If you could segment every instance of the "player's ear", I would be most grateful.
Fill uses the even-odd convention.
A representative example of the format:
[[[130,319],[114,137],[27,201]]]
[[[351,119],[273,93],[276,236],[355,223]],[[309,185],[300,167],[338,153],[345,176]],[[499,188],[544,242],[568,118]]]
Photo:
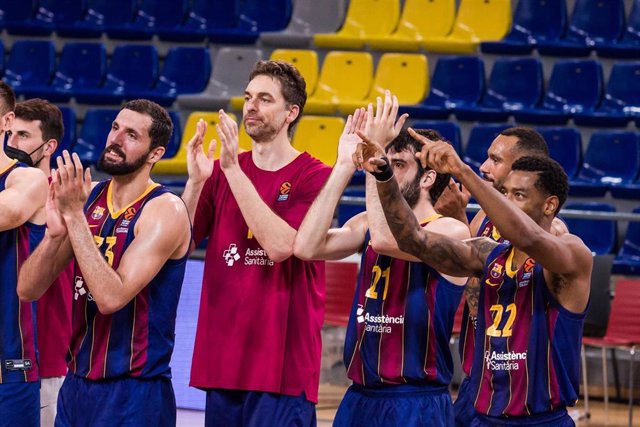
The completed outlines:
[[[557,196],[553,195],[546,198],[543,208],[545,216],[554,216],[557,212],[557,211],[559,204],[559,200]]]
[[[165,147],[159,146],[150,151],[150,152],[148,156],[148,161],[152,162],[150,163],[155,163],[159,161],[163,156],[166,150]]]
[[[426,170],[421,178],[420,183],[421,187],[425,189],[429,189],[430,188],[434,185],[437,175],[436,171],[432,170]]]
[[[11,129],[13,122],[15,118],[15,114],[12,110],[2,116],[2,123],[1,123],[3,132]]]

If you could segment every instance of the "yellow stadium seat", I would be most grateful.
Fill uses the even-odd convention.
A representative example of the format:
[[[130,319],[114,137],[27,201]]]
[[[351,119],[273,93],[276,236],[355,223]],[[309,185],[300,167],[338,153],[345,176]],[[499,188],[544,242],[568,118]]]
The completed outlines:
[[[447,37],[432,37],[424,39],[423,46],[427,51],[453,53],[475,53],[480,42],[487,41],[496,41],[502,39],[507,33],[511,26],[511,0],[461,0],[453,30]]]
[[[333,114],[337,112],[337,106],[340,101],[364,99],[368,93],[373,81],[373,59],[370,53],[362,52],[346,52],[334,51],[327,54],[324,60],[317,87],[313,96],[308,98],[304,112],[316,114]]]
[[[305,80],[306,84],[306,90],[308,96],[312,95],[315,90],[317,84],[319,71],[319,63],[317,54],[314,50],[292,49],[275,49],[269,58],[272,60],[280,60],[294,65],[299,71]],[[231,110],[238,111],[242,110],[244,102],[244,95],[232,97],[230,102]]]
[[[305,151],[329,166],[333,166],[337,158],[337,152],[338,142],[343,130],[346,121],[340,117],[314,116],[303,116],[297,125],[292,142],[293,147],[300,151]]]
[[[177,153],[173,158],[160,160],[153,168],[153,174],[187,174],[187,145],[189,141],[195,133],[197,123],[200,118],[204,119],[208,125],[204,138],[204,149],[208,151],[209,143],[212,139],[218,140],[215,125],[220,122],[218,112],[192,112],[188,118],[184,130],[181,144]],[[219,158],[220,148],[219,142],[216,148],[215,158]],[[229,116],[235,120],[236,116],[230,113]]]
[[[395,32],[388,36],[366,36],[366,42],[372,49],[391,51],[418,51],[422,45],[422,41],[426,38],[445,37],[451,32],[456,15],[455,0],[405,0],[399,24]]]
[[[349,4],[345,21],[341,29],[335,33],[322,33],[314,35],[314,43],[316,47],[323,47],[345,49],[363,49],[366,36],[388,36],[394,31],[398,23],[400,12],[400,0],[351,0]]]
[[[364,107],[370,102],[375,105],[377,96],[384,97],[384,91],[389,90],[398,97],[400,105],[409,105],[416,104],[423,100],[429,89],[428,61],[426,55],[418,54],[387,53],[381,56],[376,72],[372,87],[367,97],[359,100],[340,102],[339,111],[343,114],[350,114],[360,107]]]

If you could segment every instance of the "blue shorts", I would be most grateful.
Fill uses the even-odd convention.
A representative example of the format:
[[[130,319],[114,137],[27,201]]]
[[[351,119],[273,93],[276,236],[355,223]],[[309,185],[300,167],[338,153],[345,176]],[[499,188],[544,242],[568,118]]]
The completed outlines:
[[[40,427],[40,381],[36,382],[25,382],[0,384],[0,427]]]
[[[390,427],[397,426],[401,427],[422,426],[452,426],[454,421],[451,398],[446,386],[417,386],[409,385],[389,386],[377,388],[368,388],[353,384],[347,391],[338,409],[333,426],[338,427]]]
[[[453,405],[456,427],[466,427],[470,425],[476,414],[474,403],[474,398],[472,395],[470,377],[466,376],[461,383],[459,388],[458,395]]]
[[[297,397],[265,392],[235,390],[211,389],[206,391],[205,427],[270,427],[275,426],[316,427],[316,419],[315,404],[305,399],[304,393]]]
[[[525,426],[548,427],[575,427],[575,422],[568,414],[565,408],[560,408],[552,412],[543,414],[530,416],[509,418],[491,417],[477,414],[470,426],[474,427],[513,426]]]
[[[129,426],[176,427],[176,403],[171,381],[167,378],[146,379],[126,378],[98,381],[88,380],[70,373],[68,373],[60,390],[57,407],[56,427],[77,426]]]

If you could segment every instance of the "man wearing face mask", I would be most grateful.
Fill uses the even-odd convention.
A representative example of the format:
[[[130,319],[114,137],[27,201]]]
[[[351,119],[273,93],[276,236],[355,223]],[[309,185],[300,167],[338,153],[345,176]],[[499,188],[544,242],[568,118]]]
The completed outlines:
[[[29,167],[7,156],[4,146],[0,151],[0,296],[2,303],[0,314],[0,426],[35,426],[39,424],[40,414],[39,380],[34,327],[35,307],[29,303],[19,301],[16,291],[18,271],[35,246],[42,238],[45,228],[45,214],[44,207],[47,195],[47,183],[45,175],[38,169]],[[5,137],[5,132],[11,129],[14,117],[15,97],[12,88],[0,81],[0,138]]]
[[[53,426],[55,418],[58,393],[67,372],[66,357],[71,336],[71,316],[73,285],[73,272],[71,264],[61,273],[53,284],[39,300],[37,306],[37,320],[36,324],[41,384],[40,394],[41,418],[41,426]],[[50,179],[50,161],[64,134],[62,114],[58,107],[45,100],[39,99],[30,99],[16,105],[14,119],[5,151],[8,156],[28,165],[40,169]]]

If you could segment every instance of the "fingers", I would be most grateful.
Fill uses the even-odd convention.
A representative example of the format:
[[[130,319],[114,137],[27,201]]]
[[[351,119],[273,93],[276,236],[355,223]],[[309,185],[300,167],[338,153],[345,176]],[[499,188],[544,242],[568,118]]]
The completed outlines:
[[[354,116],[352,115],[348,115],[345,125],[343,129],[342,135],[353,133],[353,125],[354,119],[353,121]],[[354,114],[355,115],[357,116],[358,110],[356,110]]]
[[[383,109],[383,102],[382,98],[378,96],[376,99],[376,108],[375,115],[374,117],[376,121],[380,120],[382,115]]]
[[[74,170],[74,176],[78,178],[82,177],[83,175],[83,166],[78,155],[74,152],[71,157],[72,157],[73,164]]]
[[[368,160],[368,163],[371,167],[367,170],[372,170],[376,172],[381,172],[382,168],[388,163],[383,160],[379,158],[372,158]]]
[[[91,188],[92,178],[90,168],[86,168],[84,174],[84,184],[86,189],[90,189]]]
[[[424,145],[430,142],[427,138],[417,133],[414,129],[410,127],[408,130],[409,135],[414,139]]]
[[[209,144],[208,151],[207,155],[208,159],[212,160],[214,158],[216,149],[217,143],[215,139],[212,139]]]
[[[400,132],[409,116],[407,113],[405,113],[398,119],[394,127],[394,130],[397,135]]]
[[[387,119],[391,118],[392,120],[395,119],[395,113],[393,116],[390,114],[393,110],[393,101],[391,96],[391,92],[389,90],[385,90],[385,94],[381,119],[386,121]],[[397,112],[397,107],[396,109],[396,114]],[[396,98],[396,102],[397,104],[397,100]]]

